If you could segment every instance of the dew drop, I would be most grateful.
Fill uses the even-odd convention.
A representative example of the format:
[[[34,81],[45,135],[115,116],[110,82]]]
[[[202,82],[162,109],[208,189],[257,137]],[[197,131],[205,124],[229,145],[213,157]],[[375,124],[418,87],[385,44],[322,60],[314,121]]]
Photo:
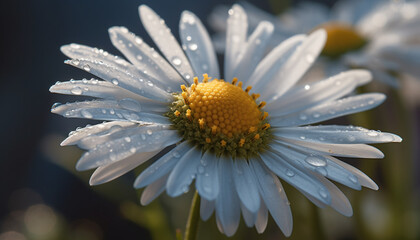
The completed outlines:
[[[367,135],[373,137],[379,136],[378,135],[378,133],[376,131],[372,130],[371,130],[367,132]]]
[[[141,111],[141,106],[139,102],[133,99],[129,98],[125,98],[123,99],[122,99],[118,102],[121,107],[128,110],[139,112]]]
[[[188,48],[192,51],[196,51],[198,49],[198,45],[194,43],[192,43],[188,45]]]
[[[80,45],[72,43],[71,45],[70,43],[70,47],[74,49],[79,49],[80,47]]]
[[[182,62],[180,58],[177,57],[173,57],[171,61],[172,61],[173,64],[177,66],[181,65]]]
[[[131,142],[131,138],[130,137],[126,137],[123,139],[127,142]]]
[[[305,136],[301,136],[299,137],[301,140],[305,140],[307,138]]]
[[[89,112],[87,110],[83,109],[82,111],[81,109],[81,114],[84,118],[88,118],[89,119],[93,118],[93,115]]]
[[[83,91],[80,87],[75,87],[71,89],[71,93],[75,95],[80,95],[84,92]]]
[[[149,135],[152,135],[153,133],[153,131],[149,129],[145,132]]]
[[[132,147],[131,146],[130,151],[131,153],[135,153],[136,152],[136,148]]]
[[[351,135],[347,137],[348,141],[353,142],[357,139],[353,136]]]
[[[143,42],[143,40],[139,37],[135,37],[135,42],[138,44],[142,44]]]
[[[90,66],[87,64],[83,66],[83,69],[88,72],[91,70]]]
[[[309,164],[313,166],[318,167],[326,166],[326,161],[317,157],[311,156],[309,156],[305,158],[305,161]]]
[[[72,63],[76,66],[78,66],[80,62],[78,61],[80,60],[73,60]]]
[[[118,79],[114,78],[111,80],[112,84],[117,85],[119,84]]]
[[[320,195],[322,198],[327,198],[328,197],[328,193],[325,189],[322,188],[318,191]]]
[[[154,84],[150,81],[148,81],[147,84],[148,86],[153,87]]]
[[[312,87],[309,85],[305,85],[304,88],[306,90],[308,90]]]
[[[192,37],[191,36],[187,36],[186,39],[187,41],[191,41],[192,39]]]
[[[144,58],[140,55],[137,55],[136,58],[136,59],[140,61]]]
[[[190,190],[189,189],[188,185],[186,185],[182,187],[182,191],[185,193],[186,193]]]
[[[286,171],[286,175],[289,177],[293,177],[295,175],[294,171],[290,170],[292,169],[287,169]]]

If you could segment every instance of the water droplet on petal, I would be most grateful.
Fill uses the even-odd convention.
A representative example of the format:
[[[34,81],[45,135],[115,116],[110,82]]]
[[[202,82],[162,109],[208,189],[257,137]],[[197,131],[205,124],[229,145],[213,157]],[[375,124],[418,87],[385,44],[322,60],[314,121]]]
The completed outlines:
[[[109,157],[111,161],[115,161],[117,158],[116,154],[112,153],[109,155]]]
[[[308,63],[313,63],[315,60],[314,56],[311,54],[307,54],[306,59]]]
[[[80,95],[84,92],[83,91],[80,87],[75,87],[71,89],[71,93],[75,95]]]
[[[286,171],[286,175],[289,177],[293,177],[295,175],[294,171],[290,170],[292,169],[287,169]]]
[[[326,166],[326,164],[327,164],[325,160],[321,159],[318,157],[313,156],[309,156],[305,158],[305,161],[309,164],[316,167]]]
[[[357,139],[353,136],[351,135],[347,137],[348,139],[348,141],[353,142]]]
[[[81,109],[81,114],[84,118],[88,118],[89,119],[93,118],[93,115],[89,112],[87,110],[83,109],[82,111]]]
[[[188,185],[186,185],[182,187],[182,191],[185,193],[186,193],[190,190],[189,189]]]
[[[153,131],[149,129],[145,132],[149,135],[152,135]]]
[[[136,152],[136,148],[132,147],[131,146],[130,151],[131,153],[135,153]]]
[[[327,176],[327,171],[325,167],[316,167],[315,171],[319,173],[324,176]]]
[[[172,59],[172,63],[177,66],[181,65],[182,62],[180,58],[176,57],[173,57]]]
[[[374,131],[375,130],[371,130],[367,132],[367,134],[368,136],[375,137],[379,135],[378,132]]]
[[[327,198],[328,197],[328,193],[327,190],[326,190],[322,188],[318,191],[320,195],[322,198]]]
[[[188,47],[191,51],[196,51],[198,49],[198,45],[193,43],[191,44],[189,44]]]
[[[141,110],[141,106],[139,102],[133,99],[129,98],[123,98],[125,99],[121,99],[118,103],[122,108],[133,111],[140,112]]]
[[[127,142],[131,142],[131,138],[130,137],[126,137],[123,139]]]
[[[91,70],[91,67],[87,64],[83,66],[83,69],[88,72]]]
[[[114,78],[110,81],[115,85],[118,85],[119,84],[118,79]]]

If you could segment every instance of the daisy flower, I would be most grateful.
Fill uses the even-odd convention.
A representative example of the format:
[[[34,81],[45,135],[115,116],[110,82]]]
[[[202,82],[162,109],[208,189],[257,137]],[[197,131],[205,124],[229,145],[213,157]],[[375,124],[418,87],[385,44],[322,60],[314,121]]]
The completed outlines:
[[[141,197],[141,204],[147,204],[165,191],[172,198],[187,192],[193,182],[202,199],[200,207],[201,218],[206,221],[214,211],[220,231],[230,237],[236,232],[242,214],[247,226],[255,226],[259,234],[265,229],[269,212],[285,235],[290,236],[292,229],[292,216],[290,207],[279,177],[296,188],[319,207],[330,206],[346,216],[352,215],[351,205],[343,194],[328,178],[357,190],[363,186],[373,189],[379,188],[370,178],[355,168],[334,157],[383,158],[383,153],[366,143],[400,142],[401,138],[395,135],[352,126],[311,126],[310,124],[373,108],[384,101],[385,96],[377,92],[347,97],[356,87],[367,83],[372,78],[368,71],[352,70],[309,85],[296,85],[296,83],[317,58],[326,40],[325,30],[318,30],[308,35],[296,35],[284,41],[263,58],[265,50],[274,29],[272,23],[262,21],[248,37],[247,30],[247,15],[240,5],[234,5],[229,11],[224,68],[225,81],[221,77],[215,53],[209,36],[199,19],[191,12],[183,11],[179,25],[182,48],[176,40],[161,18],[147,6],[141,5],[139,10],[142,23],[164,57],[124,27],[113,27],[109,29],[111,41],[123,54],[127,60],[98,49],[76,44],[62,46],[62,52],[72,59],[65,62],[103,79],[79,80],[57,83],[49,91],[56,93],[89,96],[97,99],[88,101],[53,105],[52,112],[71,118],[84,118],[107,121],[73,131],[61,145],[76,145],[87,150],[76,164],[77,171],[96,168],[90,180],[91,185],[101,184],[116,178],[145,162],[158,153],[163,155],[139,175],[134,184],[135,188],[145,188]]]
[[[275,46],[285,38],[300,33],[307,33],[319,28],[324,28],[327,32],[327,41],[322,54],[327,57],[323,63],[326,75],[338,73],[349,68],[361,67],[371,71],[374,79],[394,87],[398,87],[398,82],[395,76],[398,73],[410,75],[418,78],[420,74],[420,44],[419,40],[420,32],[420,1],[390,1],[374,0],[370,1],[360,0],[343,0],[336,3],[331,10],[323,5],[311,2],[304,2],[293,8],[289,9],[278,17],[268,14],[246,2],[242,3],[251,20],[251,29],[255,28],[258,22],[263,20],[270,21],[276,26],[271,46]],[[216,35],[215,40],[219,49],[223,49],[224,45],[221,37],[226,30],[226,26],[222,24],[223,20],[221,13],[226,11],[224,6],[218,6],[211,15],[209,23],[219,32],[219,36]]]

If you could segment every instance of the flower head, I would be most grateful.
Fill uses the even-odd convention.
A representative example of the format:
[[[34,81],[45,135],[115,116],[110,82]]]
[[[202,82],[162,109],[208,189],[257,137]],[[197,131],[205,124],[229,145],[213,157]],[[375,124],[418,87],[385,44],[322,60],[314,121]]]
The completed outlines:
[[[175,197],[187,192],[193,181],[201,198],[201,218],[207,220],[214,211],[220,231],[231,237],[238,227],[241,212],[247,226],[255,226],[258,232],[263,232],[267,223],[268,210],[278,225],[287,237],[292,232],[292,217],[288,200],[278,177],[294,186],[319,207],[330,206],[345,215],[352,215],[352,209],[346,197],[327,178],[359,190],[363,186],[377,190],[377,185],[368,177],[353,167],[339,160],[334,156],[349,157],[381,158],[384,154],[365,143],[397,142],[402,140],[396,135],[350,126],[309,126],[311,124],[375,107],[385,99],[384,94],[376,93],[348,96],[358,86],[366,83],[372,78],[368,71],[352,70],[309,85],[296,85],[298,81],[315,60],[323,48],[326,38],[325,30],[319,30],[307,35],[299,35],[289,38],[263,57],[274,28],[270,22],[261,22],[252,34],[247,35],[247,16],[240,5],[235,5],[228,13],[224,81],[220,75],[215,53],[209,37],[200,20],[190,12],[183,12],[180,23],[181,47],[158,15],[145,5],[139,7],[142,23],[165,58],[124,27],[114,27],[109,30],[112,42],[129,61],[112,55],[105,51],[76,44],[64,45],[61,50],[72,59],[65,62],[91,73],[102,79],[80,80],[58,83],[51,87],[50,92],[95,97],[96,100],[54,105],[52,111],[63,116],[101,120],[106,122],[83,128],[71,133],[62,145],[76,145],[87,150],[75,166],[79,170],[96,169],[89,182],[94,186],[116,178],[145,162],[161,151],[162,156],[139,175],[134,184],[136,188],[146,187],[141,198],[141,204],[147,204],[166,190],[168,195]]]
[[[256,27],[259,21],[267,20],[275,24],[275,30],[271,45],[273,47],[286,38],[299,33],[307,33],[323,27],[327,33],[327,42],[322,53],[327,57],[322,64],[327,76],[338,73],[346,69],[358,67],[368,69],[372,72],[374,79],[394,87],[399,85],[395,77],[396,73],[410,75],[418,78],[420,74],[418,69],[420,54],[419,48],[420,44],[416,37],[420,34],[420,30],[416,27],[420,21],[420,1],[386,1],[374,0],[370,1],[358,0],[354,1],[344,0],[338,2],[331,10],[322,5],[308,1],[286,11],[277,18],[245,2],[241,3],[252,20],[250,24],[251,29]],[[224,47],[222,33],[226,31],[226,25],[222,24],[223,20],[221,12],[226,10],[220,5],[212,14],[209,22],[220,34],[214,38],[220,50]]]

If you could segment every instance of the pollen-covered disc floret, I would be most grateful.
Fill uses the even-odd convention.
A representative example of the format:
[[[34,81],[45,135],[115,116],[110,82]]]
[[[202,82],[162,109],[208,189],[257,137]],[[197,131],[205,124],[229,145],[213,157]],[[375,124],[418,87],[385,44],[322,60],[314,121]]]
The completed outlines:
[[[174,124],[175,128],[183,135],[184,139],[199,145],[205,150],[209,150],[214,151],[218,154],[228,154],[234,156],[248,157],[262,151],[269,140],[270,136],[270,126],[265,119],[269,114],[261,110],[266,102],[257,102],[258,94],[248,94],[252,87],[242,88],[242,82],[239,82],[235,77],[232,82],[216,79],[211,80],[205,73],[203,81],[199,83],[198,78],[194,78],[194,83],[189,87],[181,86],[182,92],[176,95],[176,99],[167,115]]]

